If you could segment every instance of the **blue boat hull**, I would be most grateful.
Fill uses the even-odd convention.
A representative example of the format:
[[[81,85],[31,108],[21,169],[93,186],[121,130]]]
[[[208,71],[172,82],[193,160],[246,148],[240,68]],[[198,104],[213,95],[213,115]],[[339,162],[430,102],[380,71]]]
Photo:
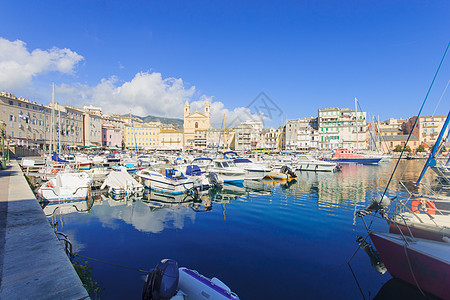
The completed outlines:
[[[330,161],[338,163],[349,164],[378,164],[381,159],[382,158],[341,158],[339,159],[332,159],[328,161]]]

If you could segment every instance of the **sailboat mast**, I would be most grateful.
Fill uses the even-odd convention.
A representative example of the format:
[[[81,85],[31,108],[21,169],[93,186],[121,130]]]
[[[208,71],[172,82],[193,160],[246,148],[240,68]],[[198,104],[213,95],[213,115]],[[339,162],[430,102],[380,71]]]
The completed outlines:
[[[226,116],[224,113],[223,123],[223,127],[222,125],[223,131],[223,143],[224,145],[223,148],[225,152],[225,144],[226,146],[225,137],[225,116]],[[220,148],[220,145],[219,146]]]
[[[50,130],[51,128],[50,139],[50,155],[51,155],[54,149],[54,95],[54,81],[52,84],[52,108],[51,121],[51,125]]]
[[[59,108],[58,109],[58,137],[57,135],[58,139],[57,150],[58,155],[60,155],[60,149],[61,145],[60,143],[61,127],[62,127],[61,124],[61,112]]]
[[[357,99],[355,96],[355,118],[356,134],[356,149],[357,153],[359,149],[358,132],[358,118],[357,103]]]

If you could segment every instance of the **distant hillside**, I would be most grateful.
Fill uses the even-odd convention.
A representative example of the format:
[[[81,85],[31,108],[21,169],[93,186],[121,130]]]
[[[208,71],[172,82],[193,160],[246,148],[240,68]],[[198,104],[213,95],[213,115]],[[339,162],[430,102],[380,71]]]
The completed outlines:
[[[139,118],[144,122],[160,122],[164,124],[172,124],[177,127],[181,129],[183,126],[184,121],[182,119],[174,118],[159,117],[155,116],[149,115],[145,117],[142,117],[134,115],[132,116]]]

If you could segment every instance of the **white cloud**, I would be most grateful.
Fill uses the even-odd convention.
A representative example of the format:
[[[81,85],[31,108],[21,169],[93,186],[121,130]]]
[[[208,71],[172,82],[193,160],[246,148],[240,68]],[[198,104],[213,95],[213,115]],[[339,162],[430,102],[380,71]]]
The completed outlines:
[[[183,110],[185,101],[188,100],[191,106],[191,112],[198,111],[203,113],[205,100],[211,102],[211,122],[214,128],[222,128],[224,114],[226,117],[225,123],[227,127],[234,124],[230,124],[235,120],[262,119],[256,114],[252,114],[248,108],[240,107],[231,110],[227,109],[223,103],[205,95],[201,95],[197,100],[191,101],[196,95],[195,85],[187,88],[181,78],[162,78],[161,73],[153,72],[140,72],[130,81],[120,83],[117,77],[113,76],[107,79],[102,79],[98,85],[93,87],[79,84],[75,86],[63,85],[57,87],[56,93],[64,98],[64,103],[72,103],[79,106],[91,104],[102,108],[104,112],[124,114],[130,113],[142,116],[152,115],[156,116],[167,117],[183,118]]]
[[[18,40],[12,42],[0,37],[0,87],[3,89],[13,89],[23,87],[30,83],[33,77],[40,74],[51,71],[55,71],[66,74],[72,74],[75,66],[85,58],[71,50],[66,48],[62,49],[54,47],[54,48],[47,50],[36,49],[31,52],[27,50],[25,42]]]

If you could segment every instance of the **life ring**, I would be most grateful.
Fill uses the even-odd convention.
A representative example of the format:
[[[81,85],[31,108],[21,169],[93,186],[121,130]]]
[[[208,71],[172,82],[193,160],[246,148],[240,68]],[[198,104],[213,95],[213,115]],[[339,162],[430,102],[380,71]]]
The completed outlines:
[[[47,187],[52,188],[54,188],[53,184],[49,181],[47,183]]]
[[[436,206],[434,202],[427,200],[425,201],[426,207],[426,212],[431,215],[435,215],[436,213]],[[420,213],[419,209],[419,205],[420,205],[422,201],[420,200],[413,200],[411,203],[411,208],[413,212],[417,214]]]
[[[57,170],[55,169],[51,169],[51,173],[50,171],[51,174],[56,174],[57,172]]]

